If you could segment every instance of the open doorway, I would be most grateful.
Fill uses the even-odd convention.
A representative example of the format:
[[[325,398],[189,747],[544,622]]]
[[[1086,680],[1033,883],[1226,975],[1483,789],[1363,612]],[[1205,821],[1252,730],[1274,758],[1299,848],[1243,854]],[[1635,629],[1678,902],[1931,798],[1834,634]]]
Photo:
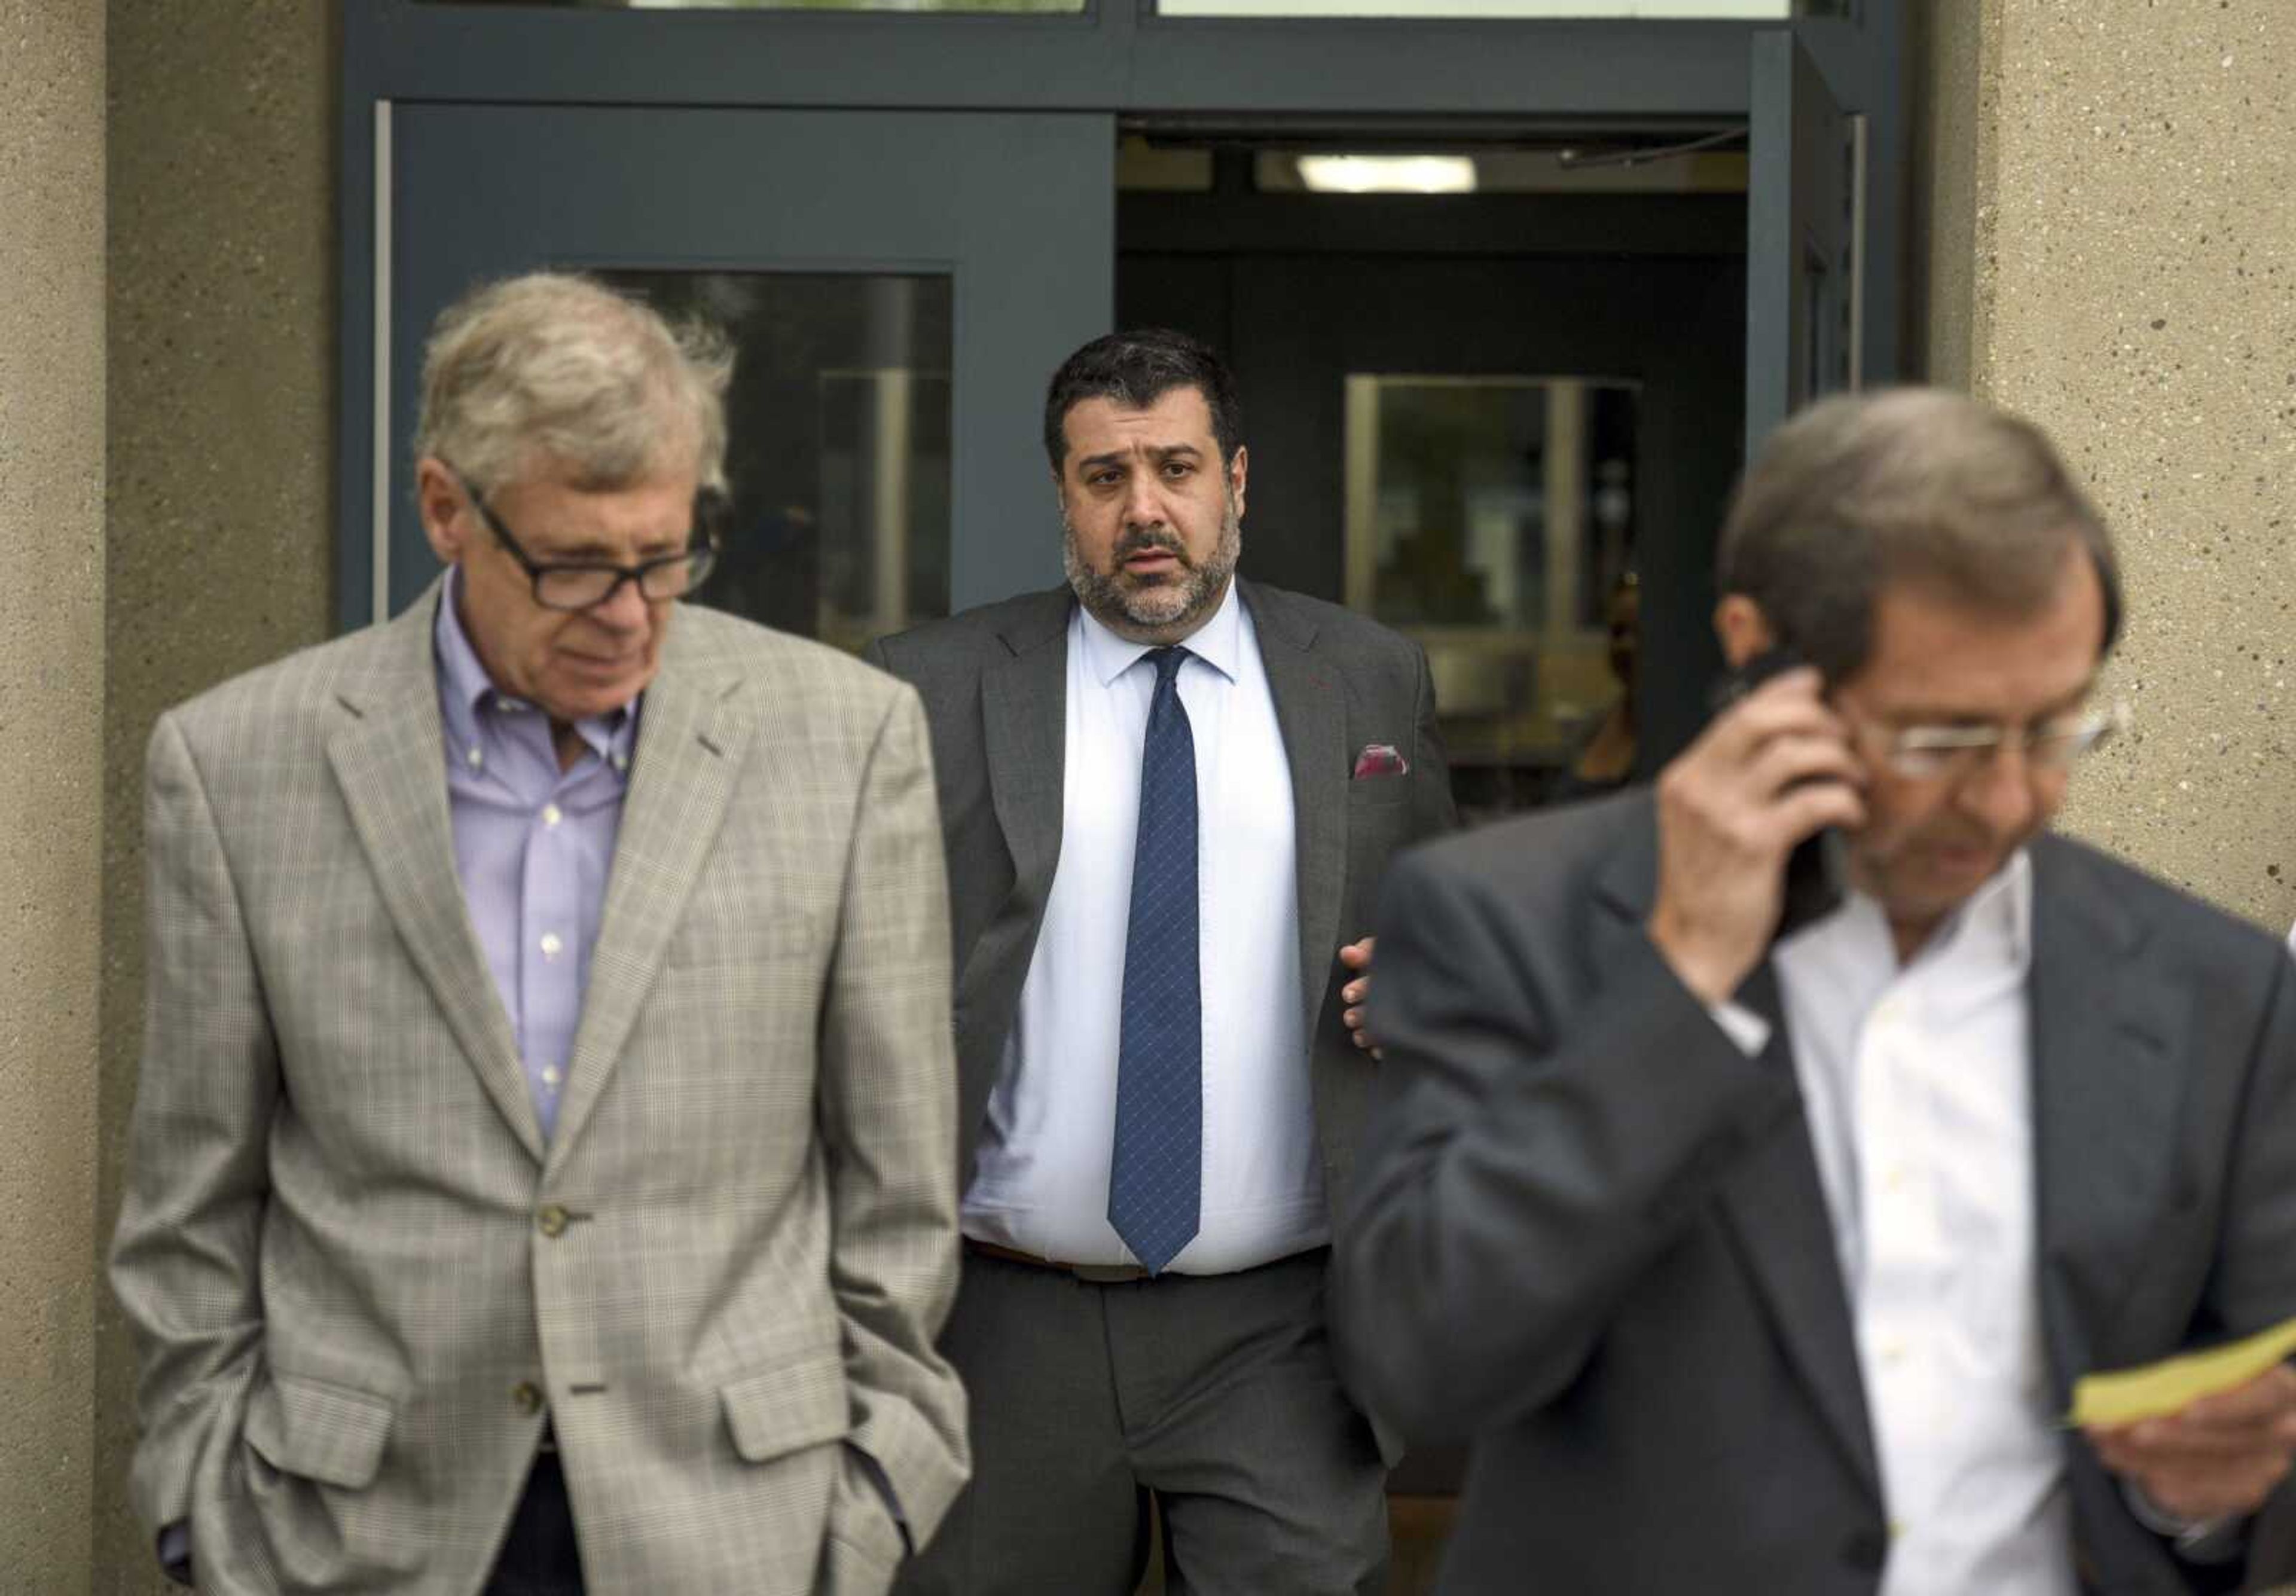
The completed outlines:
[[[1129,126],[1117,159],[1117,324],[1177,325],[1227,350],[1239,376],[1254,468],[1247,572],[1358,609],[1413,636],[1428,649],[1463,812],[1474,819],[1580,794],[1661,761],[1696,729],[1714,665],[1707,632],[1713,537],[1740,453],[1745,389],[1746,161],[1742,127],[1480,128],[1473,138],[1354,129],[1160,128]],[[1612,621],[1638,610],[1639,637],[1613,639]],[[1635,743],[1623,770],[1616,755],[1621,721]]]
[[[1243,569],[1254,577],[1355,607],[1414,637],[1428,650],[1462,817],[1471,823],[1649,773],[1696,731],[1717,664],[1710,638],[1713,540],[1741,455],[1746,391],[1747,167],[1742,127],[1482,129],[1475,139],[1373,136],[1373,128],[1166,128],[1128,126],[1117,158],[1116,324],[1177,325],[1226,350],[1239,377],[1253,485]],[[1390,1481],[1396,1592],[1430,1589],[1466,1461],[1464,1447],[1414,1451]],[[1624,720],[1634,744],[1626,762],[1587,775],[1586,757]],[[1629,585],[1639,629],[1613,637]]]

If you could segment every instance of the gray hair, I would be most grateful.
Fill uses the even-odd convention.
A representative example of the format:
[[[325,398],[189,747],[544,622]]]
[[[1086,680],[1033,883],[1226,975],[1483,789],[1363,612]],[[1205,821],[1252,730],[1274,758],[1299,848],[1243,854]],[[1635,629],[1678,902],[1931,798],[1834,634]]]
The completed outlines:
[[[2105,525],[2044,433],[2030,423],[1957,393],[1934,389],[1905,388],[1826,399],[1784,423],[1765,443],[1734,493],[1719,542],[1718,590],[1753,599],[1780,642],[1834,682],[1856,674],[1870,654],[1874,603],[1884,586],[1909,581],[1995,615],[2023,616],[2043,608],[2055,593],[2068,549],[2087,555],[2103,587],[2107,651],[2118,635],[2122,604],[2117,563]]]
[[[440,313],[426,347],[415,454],[440,458],[483,491],[551,469],[570,473],[574,485],[590,490],[626,488],[658,470],[693,461],[701,488],[723,489],[726,440],[724,395],[732,370],[732,354],[722,335],[701,325],[673,327],[650,307],[585,276],[537,273],[481,284]]]

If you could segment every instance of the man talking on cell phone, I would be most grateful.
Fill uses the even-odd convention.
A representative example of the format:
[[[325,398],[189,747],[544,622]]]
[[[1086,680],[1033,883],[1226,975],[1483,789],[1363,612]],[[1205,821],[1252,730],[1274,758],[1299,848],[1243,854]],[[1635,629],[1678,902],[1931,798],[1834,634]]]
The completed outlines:
[[[1909,390],[1824,401],[1777,432],[1742,482],[1721,539],[1718,634],[1733,670],[1800,657],[1732,702],[1647,792],[1492,827],[1407,853],[1388,878],[1369,1029],[1384,1045],[1386,1090],[1334,1261],[1333,1320],[1357,1394],[1416,1440],[1475,1436],[1476,1454],[1440,1588],[1448,1592],[2162,1592],[2232,1589],[2244,1576],[2251,1523],[2296,1449],[2296,1377],[2284,1366],[2163,1418],[2110,1430],[2064,1427],[2072,1381],[2252,1331],[2296,1312],[2296,967],[2273,938],[2046,828],[2077,762],[2116,726],[2093,689],[2120,621],[2115,557],[2099,517],[2036,428],[1961,396]],[[1841,894],[1781,931],[1789,855],[1829,829]]]

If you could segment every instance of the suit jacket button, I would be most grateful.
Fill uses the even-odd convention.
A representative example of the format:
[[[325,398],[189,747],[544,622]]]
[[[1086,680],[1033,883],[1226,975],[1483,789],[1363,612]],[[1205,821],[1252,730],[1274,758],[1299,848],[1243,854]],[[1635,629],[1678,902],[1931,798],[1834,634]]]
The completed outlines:
[[[539,1413],[543,1408],[545,1400],[542,1390],[531,1381],[521,1381],[512,1388],[512,1396],[514,1405],[521,1414],[530,1416]]]
[[[1879,1573],[1886,1563],[1890,1538],[1879,1528],[1866,1526],[1852,1530],[1844,1536],[1841,1545],[1841,1556],[1846,1564],[1861,1571]]]
[[[556,1238],[564,1233],[570,1222],[570,1214],[563,1206],[553,1203],[542,1208],[537,1214],[538,1228],[546,1238]]]

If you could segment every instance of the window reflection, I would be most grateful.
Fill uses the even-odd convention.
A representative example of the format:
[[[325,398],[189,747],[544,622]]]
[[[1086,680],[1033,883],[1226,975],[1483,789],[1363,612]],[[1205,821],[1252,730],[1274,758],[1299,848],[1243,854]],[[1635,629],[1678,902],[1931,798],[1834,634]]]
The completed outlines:
[[[1610,638],[1615,597],[1630,570],[1636,520],[1636,384],[1625,382],[1523,375],[1457,376],[1357,374],[1346,378],[1347,596],[1350,605],[1413,636],[1427,649],[1453,766],[1467,772],[1461,796],[1486,809],[1516,808],[1554,795],[1585,742],[1598,734],[1624,690]]]
[[[673,318],[698,316],[726,330],[738,351],[727,403],[732,511],[720,564],[697,601],[848,649],[949,611],[951,286],[947,277],[928,276],[603,271],[600,278],[640,294]]]

